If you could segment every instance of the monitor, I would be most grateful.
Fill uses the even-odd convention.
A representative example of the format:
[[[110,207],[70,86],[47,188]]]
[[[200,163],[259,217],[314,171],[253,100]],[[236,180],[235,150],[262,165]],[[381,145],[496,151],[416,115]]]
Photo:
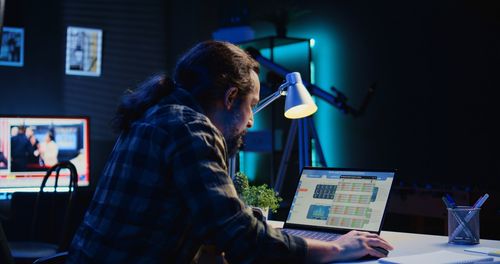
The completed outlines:
[[[78,175],[78,186],[89,186],[90,182],[89,167],[89,119],[85,117],[53,116],[49,117],[31,116],[0,116],[0,199],[9,198],[9,194],[19,191],[38,191],[47,169],[62,161],[70,161],[75,165]],[[58,191],[66,191],[69,181],[69,170],[61,170],[58,186]],[[47,191],[54,185],[54,180],[49,178]]]

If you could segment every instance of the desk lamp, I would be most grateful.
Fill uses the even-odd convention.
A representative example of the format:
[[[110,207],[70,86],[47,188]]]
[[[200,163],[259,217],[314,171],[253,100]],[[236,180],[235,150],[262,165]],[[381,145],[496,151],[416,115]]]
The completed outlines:
[[[284,116],[289,119],[297,119],[309,116],[315,113],[318,108],[311,96],[302,82],[300,73],[296,72],[286,74],[285,81],[278,89],[278,90],[261,101],[253,110],[253,114],[255,114],[277,99],[282,96],[286,96]]]
[[[300,119],[314,114],[318,108],[303,83],[299,72],[293,72],[286,74],[285,79],[286,80],[278,89],[278,90],[261,101],[253,110],[254,115],[277,99],[282,96],[286,96],[284,116],[289,119]],[[229,174],[233,180],[236,173],[236,159],[232,156],[229,160]]]

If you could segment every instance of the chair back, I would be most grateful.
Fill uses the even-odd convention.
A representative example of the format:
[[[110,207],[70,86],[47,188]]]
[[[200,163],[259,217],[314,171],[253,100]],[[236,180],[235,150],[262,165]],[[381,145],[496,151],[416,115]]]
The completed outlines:
[[[70,161],[64,161],[59,163],[48,169],[43,179],[38,193],[36,198],[31,226],[30,239],[34,240],[39,218],[42,203],[45,198],[48,197],[55,199],[57,194],[57,188],[59,185],[59,177],[62,169],[68,169],[70,173],[68,188],[68,198],[66,203],[66,207],[62,223],[63,225],[58,245],[59,247],[59,251],[63,251],[67,250],[71,237],[69,233],[69,228],[72,209],[78,189],[78,176],[76,168]],[[53,193],[44,191],[48,180],[55,171],[54,184],[54,189]],[[54,199],[52,205],[55,206]]]

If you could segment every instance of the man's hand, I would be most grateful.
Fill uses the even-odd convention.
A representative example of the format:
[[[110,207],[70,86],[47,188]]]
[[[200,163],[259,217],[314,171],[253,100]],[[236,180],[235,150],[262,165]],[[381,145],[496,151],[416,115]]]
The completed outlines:
[[[358,231],[352,231],[333,241],[329,242],[307,239],[306,240],[308,247],[307,261],[313,263],[319,263],[344,260],[351,260],[360,258],[366,255],[371,255],[377,257],[385,257],[385,255],[373,248],[376,247],[380,247],[391,251],[393,248],[388,242],[376,234]]]

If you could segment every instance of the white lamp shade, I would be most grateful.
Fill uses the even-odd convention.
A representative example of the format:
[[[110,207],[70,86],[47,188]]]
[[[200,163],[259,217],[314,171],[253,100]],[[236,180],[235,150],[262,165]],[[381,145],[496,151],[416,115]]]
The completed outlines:
[[[298,72],[294,72],[286,75],[286,80],[289,84],[287,91],[286,99],[285,104],[285,117],[291,119],[296,119],[305,117],[309,116],[313,114],[317,111],[318,107],[314,102],[311,96],[302,82],[300,74]]]

